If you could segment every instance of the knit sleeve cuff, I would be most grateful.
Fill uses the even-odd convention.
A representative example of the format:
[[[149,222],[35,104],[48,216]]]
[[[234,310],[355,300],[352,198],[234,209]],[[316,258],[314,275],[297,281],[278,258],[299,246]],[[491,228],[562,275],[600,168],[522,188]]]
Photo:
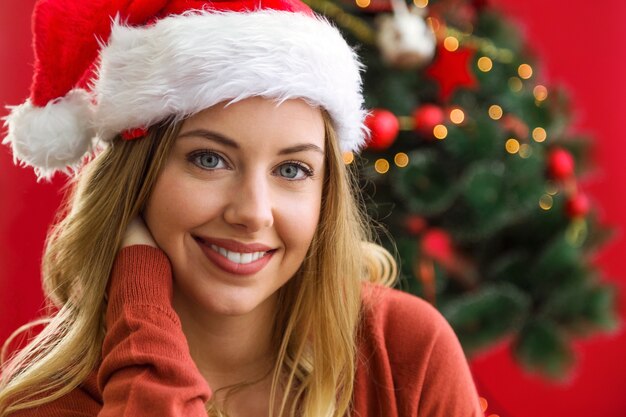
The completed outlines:
[[[125,305],[147,305],[170,306],[173,292],[171,266],[168,258],[162,250],[148,245],[133,245],[120,250],[114,263],[110,278],[108,295],[109,299],[109,308],[118,311]]]

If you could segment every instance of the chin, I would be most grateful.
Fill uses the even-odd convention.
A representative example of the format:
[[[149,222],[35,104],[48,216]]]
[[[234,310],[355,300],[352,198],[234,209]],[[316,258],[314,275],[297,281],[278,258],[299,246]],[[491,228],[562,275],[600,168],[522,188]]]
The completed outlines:
[[[257,313],[272,306],[276,296],[276,292],[265,295],[268,292],[254,287],[240,287],[225,285],[217,285],[218,289],[214,287],[200,295],[196,293],[193,295],[186,293],[181,289],[179,300],[188,303],[193,303],[196,305],[192,309],[210,316],[225,316],[230,317],[247,315],[251,313]],[[187,304],[186,308],[192,307]]]
[[[253,300],[237,299],[221,299],[204,305],[205,310],[210,314],[225,316],[241,316],[246,315],[256,310],[262,303]]]

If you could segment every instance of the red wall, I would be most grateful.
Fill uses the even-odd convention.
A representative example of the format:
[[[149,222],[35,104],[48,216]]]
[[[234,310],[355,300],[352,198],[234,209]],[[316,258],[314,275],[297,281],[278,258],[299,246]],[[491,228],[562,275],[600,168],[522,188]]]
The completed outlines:
[[[621,254],[626,253],[626,172],[623,168],[626,149],[621,123],[625,115],[626,82],[622,77],[626,72],[626,49],[623,44],[626,34],[626,3],[621,0],[607,0],[593,4],[582,0],[492,0],[521,24],[543,63],[542,71],[550,83],[563,83],[569,88],[577,110],[577,127],[594,135],[596,139],[595,158],[596,172],[586,180],[586,188],[601,208],[604,221],[616,227],[619,235],[599,255],[597,262],[609,280],[623,288],[626,281],[626,262]],[[579,365],[575,373],[565,385],[551,385],[536,377],[523,374],[513,363],[505,344],[473,361],[472,368],[481,392],[490,402],[489,412],[505,417],[581,417],[585,416],[626,417],[626,361],[622,358],[626,350],[626,335],[621,331],[614,335],[596,337],[576,343]],[[35,316],[42,304],[39,276],[39,265],[45,234],[60,200],[61,181],[57,180],[52,184],[37,184],[32,171],[14,167],[7,147],[3,146],[0,152],[0,341],[4,341],[12,330]],[[0,5],[0,105],[21,103],[27,96],[32,69],[32,54],[30,48],[30,14],[34,0],[1,0]],[[626,300],[622,289],[619,300],[621,316],[626,320]]]
[[[31,319],[42,305],[41,286],[39,280],[39,263],[46,231],[59,200],[58,196],[59,184],[36,184],[34,172],[13,166],[8,146],[0,146],[0,341],[4,341],[9,334],[19,325]],[[1,0],[0,6],[0,116],[7,115],[3,105],[21,103],[28,95],[28,88],[32,71],[32,54],[30,46],[30,14],[34,0]]]

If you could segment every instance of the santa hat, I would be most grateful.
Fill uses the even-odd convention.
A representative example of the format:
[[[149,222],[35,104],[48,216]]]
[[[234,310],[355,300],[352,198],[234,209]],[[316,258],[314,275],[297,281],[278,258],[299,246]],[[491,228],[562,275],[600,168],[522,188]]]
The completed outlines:
[[[68,172],[79,167],[83,157],[91,152],[97,140],[109,141],[121,132],[127,140],[142,135],[147,127],[173,116],[179,120],[221,102],[234,102],[253,96],[272,98],[280,102],[294,98],[305,99],[309,104],[324,108],[330,115],[343,151],[356,151],[363,145],[366,133],[360,72],[363,67],[353,49],[349,47],[337,29],[299,0],[246,0],[224,1],[178,0],[38,0],[33,17],[35,68],[30,97],[24,104],[10,108],[11,112],[4,120],[9,132],[3,143],[11,145],[15,161],[33,167],[40,178],[49,178],[57,171]]]

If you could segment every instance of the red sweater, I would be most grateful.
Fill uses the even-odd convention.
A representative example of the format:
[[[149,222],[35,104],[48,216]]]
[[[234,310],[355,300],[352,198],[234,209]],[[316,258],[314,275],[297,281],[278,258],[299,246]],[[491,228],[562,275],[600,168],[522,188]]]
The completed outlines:
[[[112,272],[106,321],[108,329],[104,340],[101,364],[82,385],[63,397],[44,406],[15,413],[15,417],[135,417],[139,416],[180,417],[206,417],[205,403],[212,393],[193,361],[179,320],[171,305],[172,284],[170,262],[162,251],[148,246],[131,246],[122,250],[117,258]],[[363,336],[359,343],[359,355],[353,401],[353,417],[482,417],[477,393],[462,350],[456,337],[445,319],[431,306],[421,299],[399,291],[368,284],[364,286],[363,304],[370,307],[364,315]]]

